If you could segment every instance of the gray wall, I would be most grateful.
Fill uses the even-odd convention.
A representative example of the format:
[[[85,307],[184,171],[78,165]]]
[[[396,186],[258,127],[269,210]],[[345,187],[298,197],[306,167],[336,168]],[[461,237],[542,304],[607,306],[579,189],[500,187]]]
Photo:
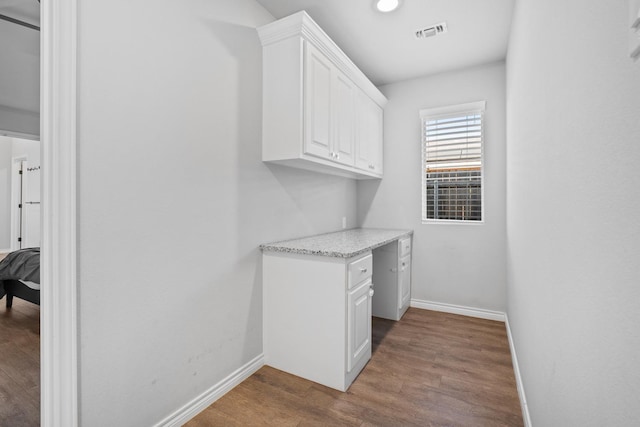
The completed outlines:
[[[508,134],[507,158],[508,312],[533,424],[537,426],[636,426],[640,421],[640,370],[637,359],[640,352],[640,201],[638,197],[640,185],[640,64],[628,58],[628,2],[603,0],[584,1],[518,0],[507,62]]]
[[[273,21],[273,17],[253,0],[130,1],[86,2],[79,8],[78,169],[80,365],[80,413],[83,426],[145,426],[157,422],[262,353],[262,296],[260,243],[337,230],[344,215],[352,228],[356,221],[356,183],[350,180],[261,163],[261,48],[255,27]]]
[[[504,311],[506,307],[505,256],[505,63],[499,62],[469,69],[381,86],[381,90],[389,99],[385,112],[385,126],[384,179],[380,181],[364,181],[358,183],[358,221],[365,227],[409,228],[414,230],[412,298],[422,300],[490,310]],[[486,100],[485,131],[485,224],[421,224],[421,142],[419,109],[431,108],[472,102]]]
[[[39,63],[40,41],[40,32],[4,21],[0,21],[0,75],[0,135],[4,131],[35,136],[39,135],[39,99],[40,77]]]

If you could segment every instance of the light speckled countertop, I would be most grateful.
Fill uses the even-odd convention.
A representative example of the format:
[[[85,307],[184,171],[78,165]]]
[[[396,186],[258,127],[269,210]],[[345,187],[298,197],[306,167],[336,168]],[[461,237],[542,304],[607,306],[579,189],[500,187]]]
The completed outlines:
[[[298,254],[313,255],[344,258],[349,258],[384,245],[400,238],[414,234],[412,230],[357,228],[336,232],[277,242],[259,245],[263,251],[271,251]]]

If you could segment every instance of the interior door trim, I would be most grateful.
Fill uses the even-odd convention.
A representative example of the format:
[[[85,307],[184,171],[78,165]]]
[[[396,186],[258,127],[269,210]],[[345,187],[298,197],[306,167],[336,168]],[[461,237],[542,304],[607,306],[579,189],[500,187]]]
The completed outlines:
[[[41,427],[78,427],[78,330],[76,278],[77,274],[76,259],[76,105],[77,5],[76,0],[59,0],[54,2],[46,1],[41,3],[41,66],[40,127],[42,155],[42,187],[41,202],[42,228],[41,273],[42,290],[41,301]]]

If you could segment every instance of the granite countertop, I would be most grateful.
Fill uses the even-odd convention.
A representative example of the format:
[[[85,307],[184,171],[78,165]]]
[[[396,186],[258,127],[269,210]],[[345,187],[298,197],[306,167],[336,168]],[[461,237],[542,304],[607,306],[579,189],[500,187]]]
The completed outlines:
[[[402,237],[408,236],[413,234],[412,230],[357,228],[336,232],[277,242],[259,245],[263,251],[271,251],[298,254],[313,255],[344,258],[349,258],[384,245]]]

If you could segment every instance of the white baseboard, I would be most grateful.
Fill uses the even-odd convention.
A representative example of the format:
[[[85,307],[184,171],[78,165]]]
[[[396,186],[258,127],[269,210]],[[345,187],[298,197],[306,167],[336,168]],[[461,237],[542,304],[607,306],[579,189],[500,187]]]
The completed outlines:
[[[7,254],[13,251],[10,249],[0,249],[0,254]]]
[[[501,312],[482,309],[437,302],[415,299],[411,299],[410,306],[417,308],[450,313],[479,318],[504,322],[505,320],[505,313]]]
[[[264,354],[261,354],[210,388],[158,423],[157,422],[156,427],[180,427],[205,409],[237,385],[246,379],[258,370],[264,365]]]
[[[512,335],[508,319],[508,317],[505,312],[505,321],[512,359],[513,366],[516,379],[518,393],[520,400],[523,417],[524,425],[526,427],[532,427],[532,425],[527,403],[521,375],[518,362],[515,346]]]

